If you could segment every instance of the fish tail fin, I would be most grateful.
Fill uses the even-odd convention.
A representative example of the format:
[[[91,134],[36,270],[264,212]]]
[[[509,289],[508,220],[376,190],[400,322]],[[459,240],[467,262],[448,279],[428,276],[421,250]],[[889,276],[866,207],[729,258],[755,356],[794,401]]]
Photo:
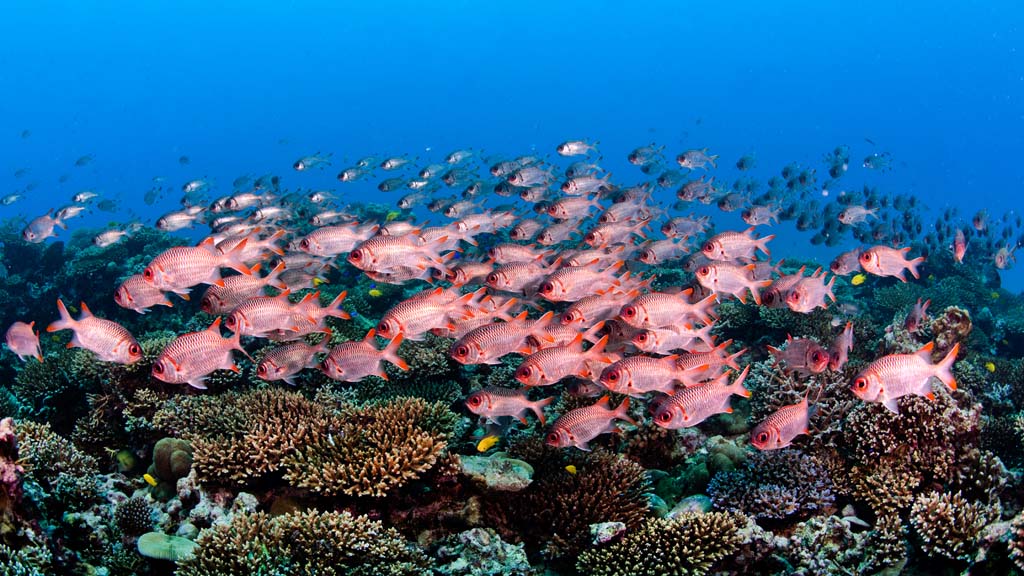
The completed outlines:
[[[727,356],[724,360],[724,364],[735,370],[739,370],[739,367],[736,361],[738,358],[745,354],[748,350],[747,348],[744,348],[739,351],[731,355]]]
[[[613,417],[627,422],[638,427],[638,423],[627,413],[630,405],[630,398],[626,397],[623,401],[614,411]]]
[[[236,350],[242,353],[250,362],[254,362],[252,358],[242,345],[241,342],[242,330],[236,330],[229,339],[230,345],[232,350]],[[219,333],[219,322],[220,318],[218,317],[217,321],[209,328],[216,331]]]
[[[837,276],[833,275],[830,281],[826,285],[826,291],[825,296],[829,297],[832,302],[836,302],[837,300],[834,294],[833,289]]]
[[[708,160],[710,164],[711,164],[713,168],[717,168],[717,160],[720,156],[716,154],[717,155],[712,155],[708,157]]]
[[[287,284],[280,280],[280,276],[286,270],[286,265],[284,261],[282,261],[272,270],[271,270],[266,279],[267,284],[279,290],[284,290],[288,289]],[[255,265],[257,266],[252,267],[252,271],[255,271],[260,264]]]
[[[231,268],[245,275],[252,275],[251,269],[245,265],[242,259],[245,248],[248,243],[248,238],[244,238],[239,243],[223,256],[222,266]]]
[[[65,329],[73,329],[76,322],[71,316],[61,299],[58,298],[57,305],[60,316],[58,320],[53,322],[47,326],[46,331],[48,332],[52,332]]]
[[[767,243],[776,237],[775,233],[770,235],[766,236],[759,239],[755,242],[756,249],[760,249],[765,255],[770,256],[770,251],[767,246]]]
[[[347,312],[341,309],[341,305],[347,296],[347,291],[342,291],[326,308],[326,315],[347,320],[351,319],[351,315]]]
[[[743,370],[729,386],[731,393],[748,398],[752,395],[750,391],[743,386],[745,379],[749,373],[750,367],[748,364]]]
[[[918,265],[919,265],[925,261],[925,256],[920,256],[907,262],[907,268],[911,274],[915,279],[920,279],[919,273],[917,269]]]
[[[284,256],[285,254],[284,250],[278,246],[274,244],[275,241],[283,237],[286,233],[284,229],[279,229],[266,239],[266,245],[268,250],[279,256]]]
[[[528,408],[536,415],[542,426],[546,425],[546,420],[544,415],[543,408],[551,404],[556,400],[553,396],[531,403]]]
[[[404,334],[398,333],[381,353],[383,359],[393,364],[403,371],[408,371],[410,367],[406,361],[397,355],[397,351],[404,339]]]
[[[960,344],[956,343],[948,353],[945,358],[936,365],[935,372],[935,376],[939,378],[950,390],[957,390],[957,385],[952,370],[954,364],[958,353]]]

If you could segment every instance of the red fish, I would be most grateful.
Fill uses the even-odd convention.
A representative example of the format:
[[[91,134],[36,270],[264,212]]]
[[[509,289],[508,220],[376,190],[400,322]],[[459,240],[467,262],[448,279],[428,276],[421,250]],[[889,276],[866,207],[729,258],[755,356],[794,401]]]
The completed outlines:
[[[785,448],[791,444],[795,438],[801,435],[810,433],[809,425],[810,409],[807,393],[799,403],[782,407],[770,415],[753,429],[751,433],[751,443],[760,450],[772,450]]]
[[[742,304],[746,302],[746,293],[748,289],[757,305],[762,304],[759,289],[771,285],[771,280],[756,281],[749,278],[749,271],[754,269],[754,265],[739,265],[726,262],[707,263],[696,270],[696,276],[699,283],[706,288],[714,293],[728,294],[738,297]]]
[[[742,260],[747,261],[753,260],[757,250],[761,251],[766,255],[770,255],[767,245],[776,235],[769,235],[758,239],[753,237],[755,228],[753,226],[742,232],[730,231],[721,233],[709,239],[702,247],[702,253],[711,260],[722,261]]]
[[[958,229],[955,236],[951,249],[953,253],[954,258],[957,263],[962,263],[968,246],[968,242],[962,229]]]
[[[555,397],[549,397],[541,400],[529,401],[525,390],[495,387],[491,386],[480,390],[471,394],[466,401],[467,408],[472,412],[496,422],[498,418],[505,416],[511,416],[526,424],[526,412],[531,411],[536,415],[542,425],[546,424],[543,408],[554,402]]]
[[[19,321],[13,323],[8,329],[5,336],[5,340],[8,347],[12,352],[18,355],[19,359],[24,361],[26,356],[34,357],[42,363],[43,359],[40,350],[40,345],[38,332],[33,330],[35,321],[27,324]]]
[[[450,350],[450,356],[459,363],[467,365],[478,364],[499,364],[501,357],[511,353],[529,354],[531,350],[526,341],[527,336],[536,332],[550,321],[554,312],[548,312],[536,321],[527,320],[525,311],[510,322],[494,323],[475,328],[458,340],[454,342]]]
[[[186,294],[191,287],[200,284],[224,285],[220,273],[220,268],[225,267],[232,268],[244,274],[251,274],[251,270],[244,263],[242,259],[247,240],[240,241],[231,252],[224,254],[217,251],[212,237],[207,237],[199,246],[182,246],[170,248],[152,260],[143,272],[144,279],[160,290]]]
[[[807,338],[793,338],[789,335],[786,348],[782,350],[769,345],[768,349],[777,362],[782,362],[787,373],[791,372],[803,376],[807,376],[823,372],[828,366],[830,355],[825,349],[816,342]]]
[[[630,400],[626,399],[615,409],[610,409],[609,398],[606,394],[593,405],[574,409],[560,416],[553,424],[545,440],[546,444],[561,448],[574,446],[582,450],[589,451],[589,442],[598,436],[606,433],[619,431],[614,420],[623,420],[635,426],[638,424],[628,414]]]
[[[713,294],[696,303],[690,302],[694,290],[690,288],[677,293],[652,292],[639,296],[620,310],[619,317],[632,327],[652,329],[665,328],[671,329],[680,324],[698,321],[704,323],[711,323],[717,298]]]
[[[146,314],[153,305],[160,305],[173,307],[166,294],[146,281],[141,274],[134,274],[121,283],[114,295],[114,301],[121,307],[135,311],[141,314]]]
[[[860,254],[859,261],[865,272],[882,277],[893,276],[905,283],[904,269],[908,270],[915,279],[919,278],[917,266],[926,260],[923,256],[908,260],[904,256],[910,251],[909,247],[897,249],[882,245],[869,248]]]
[[[610,391],[638,397],[650,392],[658,392],[669,394],[674,392],[676,383],[686,386],[693,386],[698,383],[693,374],[702,372],[707,369],[706,365],[689,368],[680,367],[677,363],[678,355],[657,358],[641,355],[635,355],[616,362],[605,368],[600,377],[600,383]]]
[[[454,328],[451,316],[457,313],[477,295],[477,293],[460,295],[457,290],[438,288],[423,291],[395,305],[384,314],[377,326],[377,335],[389,339],[400,333],[407,339],[413,341],[423,340],[425,334],[435,328],[448,327]]]
[[[219,330],[221,319],[217,318],[207,330],[183,334],[168,345],[153,364],[152,375],[156,378],[167,383],[178,384],[186,383],[196,388],[205,389],[205,378],[216,369],[227,369],[236,372],[240,371],[233,361],[232,351],[237,350],[248,356],[239,341],[240,334],[236,333],[231,338],[223,338]]]
[[[918,298],[916,303],[906,317],[904,324],[905,329],[909,332],[917,332],[922,326],[927,314],[927,309],[930,304],[930,299],[925,301],[922,303],[921,298]]]
[[[894,413],[899,413],[897,401],[900,397],[910,394],[934,398],[933,388],[930,382],[933,377],[937,378],[952,390],[958,389],[952,371],[959,349],[959,343],[955,344],[942,361],[933,364],[931,360],[934,342],[930,342],[913,354],[891,354],[875,360],[859,373],[853,382],[852,389],[857,396],[868,402],[878,402]]]
[[[77,320],[72,319],[62,300],[58,299],[57,304],[61,318],[47,326],[47,332],[69,329],[73,331],[73,336],[67,348],[78,347],[92,351],[99,360],[124,364],[131,364],[142,358],[142,350],[138,343],[128,330],[117,323],[94,316],[84,302],[81,303],[81,317]]]
[[[732,383],[728,384],[728,374],[722,374],[717,380],[697,386],[681,389],[659,403],[654,415],[654,423],[662,428],[675,429],[695,426],[708,418],[717,414],[734,412],[729,402],[732,395],[738,395],[749,398],[752,394],[742,386],[751,367],[747,366]]]
[[[331,379],[344,382],[358,382],[369,376],[374,375],[387,380],[387,376],[382,365],[382,361],[388,361],[404,371],[409,369],[408,363],[397,355],[398,348],[403,340],[403,336],[399,334],[388,344],[384,350],[378,350],[375,344],[375,330],[371,329],[362,341],[343,342],[334,347],[320,365],[321,370]]]
[[[832,302],[837,301],[832,290],[836,278],[834,274],[829,283],[824,283],[825,273],[799,279],[786,294],[786,303],[791,310],[801,313],[809,313],[818,308],[827,308],[826,297],[830,298]]]
[[[592,376],[588,367],[588,361],[593,359],[598,361],[605,360],[604,349],[608,339],[606,335],[584,353],[582,345],[583,334],[579,333],[569,344],[542,349],[526,357],[515,372],[514,378],[526,386],[545,386],[554,384],[570,375],[588,379]]]
[[[204,294],[201,301],[201,307],[204,312],[215,315],[224,314],[234,309],[247,299],[265,295],[265,288],[269,286],[283,291],[289,289],[282,277],[286,270],[285,263],[281,262],[265,277],[258,276],[260,264],[253,266],[250,275],[236,275],[223,279],[222,285],[211,285]]]
[[[852,321],[848,321],[845,326],[843,331],[836,337],[831,346],[829,352],[829,369],[833,371],[839,371],[844,367],[847,361],[849,352],[853,347],[854,338]]]
[[[310,345],[303,341],[287,344],[273,349],[264,356],[257,368],[257,376],[264,380],[271,381],[282,380],[291,385],[295,385],[294,377],[304,369],[317,367],[318,362],[316,358],[317,354],[328,352],[327,344],[330,338],[329,333],[316,345]]]

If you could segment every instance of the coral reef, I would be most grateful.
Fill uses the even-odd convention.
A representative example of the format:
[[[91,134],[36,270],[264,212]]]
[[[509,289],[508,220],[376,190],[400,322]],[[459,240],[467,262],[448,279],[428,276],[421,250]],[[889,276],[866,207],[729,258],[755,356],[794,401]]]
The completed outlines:
[[[440,575],[457,576],[530,576],[537,573],[530,565],[522,545],[515,545],[504,542],[492,529],[475,528],[447,538],[439,547],[435,555],[442,563],[437,566],[437,570]]]
[[[804,518],[812,514],[828,513],[832,508],[834,501],[833,486],[828,471],[808,455],[794,449],[786,449],[778,451],[759,452],[752,455],[741,469],[731,472],[720,472],[713,477],[709,489],[709,493],[716,508],[730,511],[741,512],[751,517],[778,520],[787,520]]]
[[[383,527],[378,521],[344,512],[326,512],[308,511],[271,517],[263,513],[236,515],[229,524],[218,525],[201,533],[193,557],[182,561],[177,572],[178,576],[211,576],[229,574],[316,574],[326,576],[421,576],[430,571],[432,562],[424,553],[406,541],[394,530]]]
[[[921,548],[926,554],[961,561],[968,561],[976,554],[979,536],[985,525],[1000,516],[999,505],[990,506],[968,501],[958,492],[953,494],[945,493],[920,494],[915,500],[910,512],[910,521],[921,541]]]
[[[705,514],[691,514],[672,519],[649,519],[636,530],[627,533],[621,541],[604,547],[584,552],[578,559],[577,568],[581,573],[597,576],[697,576],[709,573],[715,564],[736,552],[741,542],[739,531],[746,521],[741,514],[713,512]]]
[[[120,502],[115,509],[114,520],[119,530],[124,534],[130,536],[138,536],[153,529],[152,509],[145,497],[136,496]]]

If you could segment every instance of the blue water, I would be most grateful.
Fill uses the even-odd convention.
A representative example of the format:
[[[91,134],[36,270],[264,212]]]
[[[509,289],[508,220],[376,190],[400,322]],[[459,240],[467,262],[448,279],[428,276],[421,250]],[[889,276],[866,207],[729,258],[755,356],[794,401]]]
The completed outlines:
[[[840,143],[850,145],[852,165],[843,187],[871,184],[888,193],[914,192],[934,210],[955,204],[968,218],[981,207],[997,214],[1017,208],[1024,178],[1024,60],[1020,51],[1023,10],[1017,3],[884,3],[735,2],[729,4],[580,2],[363,2],[184,2],[41,2],[7,3],[0,25],[0,188],[4,195],[37,182],[27,201],[0,208],[0,218],[21,214],[31,218],[89,188],[120,199],[122,214],[96,213],[72,223],[73,228],[127,220],[129,210],[148,220],[176,207],[182,182],[207,176],[219,184],[213,195],[229,194],[231,180],[242,174],[281,173],[285,187],[341,188],[333,177],[344,164],[368,153],[418,155],[424,164],[456,148],[471,147],[491,153],[551,153],[558,141],[579,137],[600,140],[605,165],[620,183],[640,182],[645,176],[624,161],[628,150],[655,140],[672,153],[705,145],[722,157],[726,182],[735,176],[732,165],[741,154],[756,152],[762,180],[793,160],[822,170],[821,157]],[[289,169],[296,158],[318,151],[334,152],[334,165],[326,171],[298,174]],[[897,162],[892,172],[876,173],[858,168],[861,158],[874,151],[889,151]],[[376,192],[376,179],[343,187],[349,199],[397,199]],[[785,255],[810,238],[783,224],[775,248]],[[140,198],[158,176],[174,191],[150,207]],[[1024,280],[1011,272],[1003,281],[1020,290]],[[76,169],[75,158],[93,153],[93,163]],[[806,249],[826,261],[838,250]],[[14,178],[18,168],[30,168],[28,176]]]

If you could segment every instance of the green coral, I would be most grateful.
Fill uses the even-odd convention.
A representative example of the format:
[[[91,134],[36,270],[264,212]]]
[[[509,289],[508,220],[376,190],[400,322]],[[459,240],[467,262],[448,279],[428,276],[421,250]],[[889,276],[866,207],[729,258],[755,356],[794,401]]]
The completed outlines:
[[[26,473],[25,480],[39,485],[44,490],[46,506],[51,515],[63,510],[82,510],[100,498],[101,489],[98,465],[95,459],[76,448],[71,442],[55,433],[48,425],[23,420],[16,425],[20,453]]]

